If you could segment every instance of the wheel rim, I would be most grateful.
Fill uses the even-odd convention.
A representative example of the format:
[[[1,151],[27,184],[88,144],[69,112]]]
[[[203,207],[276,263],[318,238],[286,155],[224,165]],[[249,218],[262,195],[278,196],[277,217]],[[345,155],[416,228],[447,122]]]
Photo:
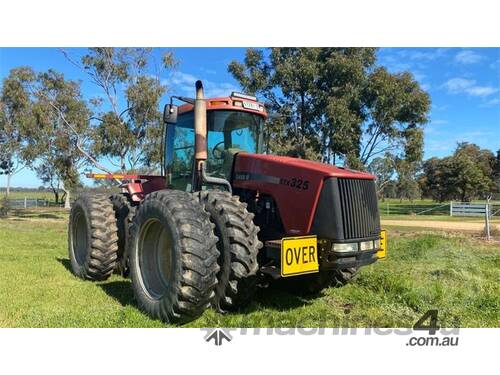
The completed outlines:
[[[171,273],[172,259],[172,240],[171,235],[167,228],[157,219],[150,219],[142,226],[139,237],[137,253],[138,254],[139,272],[138,272],[143,289],[151,298],[160,300],[167,290]]]
[[[88,240],[88,232],[87,221],[83,212],[79,210],[75,215],[73,229],[73,237],[72,247],[75,259],[80,266],[85,262],[87,256]]]

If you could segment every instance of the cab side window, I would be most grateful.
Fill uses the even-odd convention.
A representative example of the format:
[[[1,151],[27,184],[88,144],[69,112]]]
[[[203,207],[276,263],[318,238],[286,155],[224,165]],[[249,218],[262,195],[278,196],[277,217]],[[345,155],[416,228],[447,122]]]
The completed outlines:
[[[194,142],[195,138],[193,126],[193,114],[189,113],[179,117],[178,123],[174,125],[168,125],[167,129],[166,144],[166,169],[169,176],[171,186],[176,190],[191,191],[192,175],[192,167],[194,160]]]

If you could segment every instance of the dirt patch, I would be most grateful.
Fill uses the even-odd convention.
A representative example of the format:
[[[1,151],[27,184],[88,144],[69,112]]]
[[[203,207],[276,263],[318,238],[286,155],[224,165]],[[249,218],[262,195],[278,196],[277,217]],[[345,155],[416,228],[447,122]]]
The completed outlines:
[[[431,228],[444,230],[463,231],[471,231],[476,232],[480,231],[482,232],[484,228],[485,223],[473,222],[449,222],[445,221],[407,220],[381,220],[382,225],[398,226]],[[500,225],[496,223],[491,223],[491,228],[494,229],[500,230]]]

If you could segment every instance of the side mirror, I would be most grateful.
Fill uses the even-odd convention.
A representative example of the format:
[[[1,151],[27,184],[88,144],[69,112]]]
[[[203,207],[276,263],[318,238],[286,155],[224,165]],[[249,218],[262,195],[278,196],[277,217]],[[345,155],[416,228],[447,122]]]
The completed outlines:
[[[178,106],[171,104],[166,104],[164,108],[163,117],[163,119],[164,123],[171,124],[175,124],[177,121],[178,110]]]

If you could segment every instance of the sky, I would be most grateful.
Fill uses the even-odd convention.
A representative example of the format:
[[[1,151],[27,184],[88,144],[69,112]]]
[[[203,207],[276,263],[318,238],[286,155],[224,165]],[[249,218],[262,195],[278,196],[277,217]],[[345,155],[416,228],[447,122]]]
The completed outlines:
[[[458,142],[471,142],[495,152],[500,148],[500,48],[380,48],[377,53],[377,63],[386,67],[392,72],[410,71],[425,90],[430,94],[432,102],[430,121],[425,127],[424,158],[447,156],[453,152]],[[245,48],[154,48],[154,55],[158,62],[165,51],[173,51],[179,63],[175,71],[162,77],[169,89],[162,99],[162,104],[166,103],[170,95],[193,95],[193,86],[196,79],[203,80],[207,97],[222,96],[228,95],[233,91],[239,91],[239,85],[226,70],[230,61],[234,60],[243,61]],[[82,92],[85,97],[89,98],[101,95],[98,87],[91,83],[80,69],[68,62],[60,50],[56,48],[0,48],[0,80],[7,76],[11,68],[22,65],[30,65],[37,71],[42,71],[52,68],[63,73],[67,79],[82,80]],[[41,183],[32,171],[24,169],[12,178],[11,185],[17,187],[39,187]],[[87,51],[83,48],[71,48],[65,50],[76,60]],[[1,176],[0,186],[5,187],[5,177]]]

